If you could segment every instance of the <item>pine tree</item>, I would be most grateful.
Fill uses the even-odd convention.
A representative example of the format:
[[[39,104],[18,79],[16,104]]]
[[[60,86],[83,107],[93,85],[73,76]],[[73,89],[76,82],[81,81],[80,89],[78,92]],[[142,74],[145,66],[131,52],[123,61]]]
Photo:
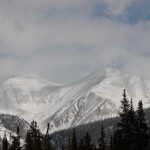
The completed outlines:
[[[25,142],[25,150],[31,150],[32,146],[32,140],[31,135],[29,131],[27,131]]]
[[[68,145],[67,146],[68,150],[71,150],[71,140],[70,131],[69,129],[69,134],[68,141]]]
[[[128,139],[129,149],[132,150],[135,148],[135,142],[136,130],[137,122],[137,118],[136,114],[134,110],[132,99],[131,100],[130,109],[128,115],[128,120],[129,118],[128,124],[129,122],[128,129]]]
[[[123,95],[123,99],[121,101],[121,113],[120,111],[119,115],[121,119],[119,123],[118,124],[118,128],[115,134],[116,134],[115,136],[115,140],[119,143],[114,143],[118,150],[129,150],[130,148],[129,149],[130,145],[130,130],[131,132],[130,127],[130,123],[129,114],[130,106],[129,102],[127,98],[125,89],[124,88]]]
[[[85,150],[85,146],[84,139],[82,137],[79,144],[79,150]]]
[[[73,130],[71,142],[71,150],[78,150],[78,145],[76,133],[75,128],[74,127]]]
[[[37,125],[36,121],[33,120],[30,125],[30,128],[27,132],[25,143],[25,149],[28,150],[41,150],[41,138],[39,129],[37,129]]]
[[[113,150],[146,150],[148,135],[147,130],[148,132],[148,128],[146,123],[145,114],[143,109],[143,105],[141,100],[139,103],[137,112],[134,111],[132,99],[131,98],[131,103],[129,106],[128,98],[127,100],[125,89],[123,93],[123,98],[121,101],[121,107],[122,111],[119,113],[120,117],[121,118],[119,123],[118,124],[118,129],[114,132],[113,143]]]
[[[8,143],[6,135],[6,134],[5,132],[2,142],[2,150],[8,150]]]
[[[150,150],[150,127],[148,130],[148,142],[146,150]]]
[[[87,132],[84,138],[85,144],[85,150],[92,150],[93,148],[93,146],[91,138],[88,132]]]
[[[12,137],[13,139],[10,149],[11,150],[21,150],[20,143],[20,134],[19,125],[17,128],[17,136],[14,136]]]
[[[125,126],[128,121],[128,115],[129,109],[130,107],[129,102],[127,98],[125,89],[124,88],[123,95],[123,99],[121,101],[121,107],[120,105],[121,110],[122,110],[119,114],[121,118],[121,122],[117,125],[123,128],[127,127]]]
[[[102,125],[101,130],[101,136],[98,140],[98,146],[97,150],[106,150],[107,148],[106,141],[105,140],[105,136],[104,127]]]
[[[114,133],[113,140],[112,144],[113,142],[112,149],[115,150],[123,150],[121,149],[122,145],[122,135],[123,137],[121,130],[120,129],[116,129]]]
[[[137,111],[137,124],[136,128],[137,126],[136,139],[136,149],[138,150],[142,150],[140,149],[145,150],[146,150],[146,149],[148,142],[148,127],[146,122],[145,113],[143,109],[143,105],[142,101],[139,101]]]
[[[110,140],[110,141],[109,145],[108,150],[113,150],[113,137],[111,135]]]
[[[43,150],[52,150],[51,137],[49,134],[49,124],[47,124],[47,130],[45,136],[42,137],[41,145],[42,149]]]

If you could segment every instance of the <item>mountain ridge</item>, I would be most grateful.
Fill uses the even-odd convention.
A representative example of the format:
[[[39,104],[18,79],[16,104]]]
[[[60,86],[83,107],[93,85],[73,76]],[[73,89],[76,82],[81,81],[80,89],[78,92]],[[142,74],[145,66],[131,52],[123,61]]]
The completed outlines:
[[[7,85],[8,86],[5,90],[5,86],[0,85],[0,106],[2,109],[0,111],[4,111],[11,114],[18,115],[24,118],[29,122],[34,119],[38,122],[42,132],[45,132],[47,123],[51,124],[50,125],[50,131],[51,133],[58,130],[67,128],[100,120],[116,116],[119,110],[121,96],[123,89],[126,89],[129,98],[133,98],[134,106],[137,106],[138,100],[142,99],[145,107],[150,107],[150,101],[149,99],[150,95],[150,81],[138,76],[130,75],[126,73],[121,72],[116,69],[108,68],[102,71],[97,71],[87,76],[68,85],[63,86],[63,85],[54,84],[50,85],[45,79],[33,76],[26,78],[26,76],[18,77],[16,78],[20,81],[17,85],[15,80],[13,84],[13,82],[7,82],[11,80],[9,78],[3,85],[6,83],[12,83]],[[27,80],[32,81],[27,83]]]

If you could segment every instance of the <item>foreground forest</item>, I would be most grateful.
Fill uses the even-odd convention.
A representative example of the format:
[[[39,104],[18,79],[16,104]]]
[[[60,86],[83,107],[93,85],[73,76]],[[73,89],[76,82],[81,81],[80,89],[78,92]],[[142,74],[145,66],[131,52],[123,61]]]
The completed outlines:
[[[24,142],[20,142],[21,140],[19,125],[17,128],[17,132],[16,136],[12,136],[12,140],[8,141],[6,136],[3,137],[1,149],[4,150],[60,150],[58,149],[67,150],[150,150],[150,129],[148,126],[149,120],[146,116],[146,114],[143,108],[143,104],[141,100],[139,101],[137,110],[134,110],[132,99],[129,101],[126,95],[126,91],[124,89],[120,108],[119,117],[112,119],[108,119],[101,122],[101,126],[97,127],[92,124],[95,129],[93,134],[97,134],[97,139],[91,136],[92,131],[88,131],[88,127],[85,133],[81,132],[79,131],[78,127],[72,129],[59,132],[49,136],[49,123],[47,126],[47,130],[45,135],[41,134],[36,121],[32,121],[26,135]],[[60,137],[64,137],[68,137],[61,140],[60,141]],[[80,129],[84,129],[84,125],[80,128]],[[59,134],[62,133],[62,136]]]

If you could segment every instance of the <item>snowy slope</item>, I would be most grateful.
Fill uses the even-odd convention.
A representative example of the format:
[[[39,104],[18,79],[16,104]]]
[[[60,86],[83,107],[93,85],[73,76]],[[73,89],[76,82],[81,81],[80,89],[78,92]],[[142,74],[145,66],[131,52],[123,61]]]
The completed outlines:
[[[128,97],[133,99],[135,107],[140,99],[142,99],[145,107],[150,107],[150,81],[145,80],[141,77],[128,75],[130,74],[123,73],[115,69],[108,68],[103,71],[98,71],[93,73],[88,76],[77,81],[67,86],[61,86],[58,84],[52,83],[36,75],[22,76],[14,77],[9,79],[0,86],[0,112],[14,114],[20,116],[24,118],[29,122],[33,119],[37,120],[42,131],[45,132],[47,122],[50,123],[51,130],[50,132],[70,127],[111,117],[116,116],[119,109],[123,89],[126,89]]]
[[[16,133],[17,128],[18,124],[20,128],[20,133],[21,139],[24,139],[28,128],[29,128],[29,124],[23,119],[16,116],[3,114],[0,114],[0,141],[2,140],[5,135],[6,135],[7,139],[10,141],[13,139],[10,137],[15,136],[16,136]]]
[[[123,89],[126,89],[128,97],[133,99],[135,107],[136,107],[139,100],[142,99],[146,107],[150,106],[150,81],[145,80],[141,77],[133,76],[126,74],[114,69],[109,68],[101,72],[95,72],[84,78],[68,86],[62,87],[50,92],[48,96],[41,100],[48,104],[48,108],[44,107],[44,112],[39,115],[39,120],[43,130],[46,123],[50,122],[52,132],[56,130],[75,126],[81,124],[95,121],[111,117],[116,116],[118,112]]]
[[[61,85],[54,83],[42,78],[37,75],[32,74],[30,75],[26,75],[13,77],[9,79],[0,85],[0,111],[1,113],[12,114],[21,116],[25,113],[32,114],[32,111],[34,114],[34,107],[36,112],[38,110],[35,108],[38,104],[39,99],[44,96],[48,94],[47,93],[59,86]]]

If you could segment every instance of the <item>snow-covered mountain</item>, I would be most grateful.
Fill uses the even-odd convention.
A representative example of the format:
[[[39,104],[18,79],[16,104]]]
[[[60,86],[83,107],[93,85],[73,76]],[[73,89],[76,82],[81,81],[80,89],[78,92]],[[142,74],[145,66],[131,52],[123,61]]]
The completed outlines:
[[[108,68],[103,71],[99,71],[95,72],[84,78],[68,86],[61,87],[49,93],[49,95],[40,101],[46,102],[49,105],[43,116],[41,116],[42,120],[41,124],[45,125],[46,123],[50,122],[51,128],[53,130],[61,129],[66,128],[99,120],[111,117],[116,116],[118,112],[122,95],[123,89],[126,89],[128,97],[131,98],[132,96],[135,107],[140,99],[142,99],[144,103],[145,107],[150,106],[150,81],[145,80],[141,77],[136,76],[132,76],[128,74],[123,73],[115,69]]]
[[[13,139],[11,137],[15,135],[16,135],[17,130],[17,126],[21,127],[20,128],[20,133],[21,139],[24,139],[28,128],[29,128],[29,123],[23,119],[18,117],[19,116],[8,115],[4,114],[0,114],[0,142],[3,138],[5,134],[6,136],[9,141]]]
[[[26,75],[18,76],[10,78],[4,82],[0,85],[0,112],[3,113],[16,115],[21,116],[28,116],[24,118],[27,118],[29,122],[29,120],[33,120],[34,118],[34,114],[39,111],[36,109],[38,105],[38,101],[44,96],[46,95],[52,90],[60,86],[60,85],[49,81],[37,75],[33,74],[30,75]]]
[[[134,76],[121,72],[115,69],[108,68],[103,71],[98,71],[93,73],[88,76],[77,81],[67,86],[61,86],[58,84],[50,82],[36,75],[14,77],[9,79],[0,86],[0,112],[13,114],[18,115],[24,118],[29,122],[33,119],[37,120],[42,131],[44,132],[46,128],[46,124],[50,122],[51,132],[62,129],[66,128],[107,118],[111,117],[116,116],[119,109],[123,89],[126,89],[128,97],[131,98],[132,96],[135,106],[136,106],[139,100],[142,99],[145,107],[150,107],[150,81],[143,79],[142,77]]]

